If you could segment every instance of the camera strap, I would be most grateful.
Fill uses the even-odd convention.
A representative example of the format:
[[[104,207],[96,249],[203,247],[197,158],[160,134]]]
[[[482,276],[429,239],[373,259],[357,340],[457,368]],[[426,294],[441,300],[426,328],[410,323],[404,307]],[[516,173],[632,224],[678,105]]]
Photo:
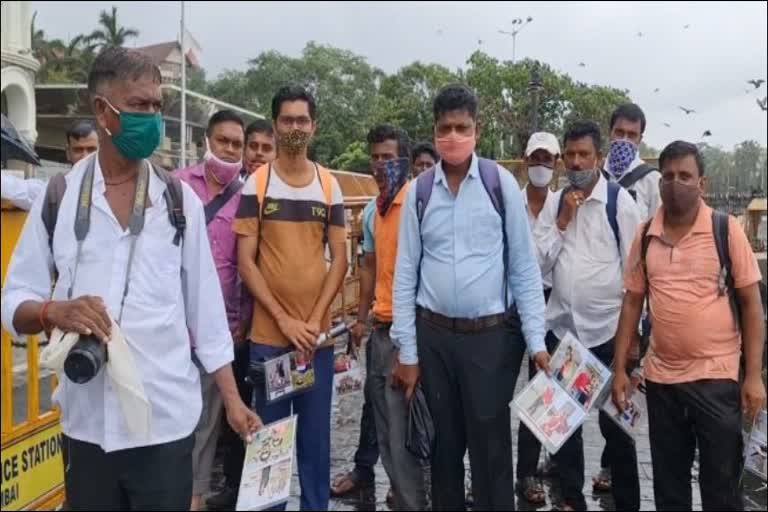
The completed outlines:
[[[138,175],[129,225],[129,234],[131,238],[128,261],[126,267],[126,274],[125,283],[117,323],[120,324],[129,287],[129,281],[135,250],[136,242],[144,226],[149,180],[149,167],[146,160]],[[95,170],[95,156],[89,159],[81,184],[78,198],[78,202],[74,226],[77,248],[73,278],[68,291],[68,300],[72,299],[74,283],[75,283],[82,252],[82,246],[90,228],[90,214],[92,199],[93,182]]]

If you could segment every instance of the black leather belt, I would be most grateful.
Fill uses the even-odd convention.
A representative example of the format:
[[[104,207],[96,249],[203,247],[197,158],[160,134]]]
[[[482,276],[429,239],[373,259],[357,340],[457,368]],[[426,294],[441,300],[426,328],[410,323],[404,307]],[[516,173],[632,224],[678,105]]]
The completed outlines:
[[[468,333],[479,332],[505,324],[505,315],[502,313],[472,319],[458,318],[450,318],[421,307],[417,307],[417,312],[418,316],[440,327],[459,333]]]

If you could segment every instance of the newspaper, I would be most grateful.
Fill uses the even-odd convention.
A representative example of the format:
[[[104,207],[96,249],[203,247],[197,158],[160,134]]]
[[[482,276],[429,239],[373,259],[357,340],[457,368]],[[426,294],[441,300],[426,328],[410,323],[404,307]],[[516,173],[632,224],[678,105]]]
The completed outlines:
[[[520,418],[551,454],[556,453],[569,437],[583,424],[587,415],[610,381],[612,372],[571,334],[567,334],[561,341],[550,362],[551,377],[540,371],[515,399],[513,405]]]
[[[758,476],[765,482],[767,478],[767,465],[768,457],[766,445],[768,426],[767,413],[765,409],[757,414],[750,432],[745,435],[745,470],[750,472]]]
[[[641,371],[635,371],[631,376],[625,394],[626,405],[624,409],[621,413],[614,404],[609,392],[601,408],[621,429],[634,439],[640,426],[647,415],[647,408],[645,384],[644,376]]]
[[[241,511],[262,510],[287,501],[289,497],[291,477],[293,471],[295,439],[297,416],[292,416],[265,426],[254,434],[254,440],[247,446],[240,488],[238,495],[236,510]]]
[[[268,404],[310,389],[314,386],[315,381],[314,364],[311,357],[306,357],[302,352],[292,351],[281,356],[267,361],[264,364],[266,378],[265,382],[266,398]]]
[[[263,362],[263,377],[254,379],[258,382],[263,381],[266,401],[267,405],[296,395],[311,389],[315,383],[314,354],[310,355],[297,351],[292,351]],[[343,334],[349,330],[349,326],[343,323],[336,325],[326,333],[322,333],[316,340],[315,345],[321,348],[328,343],[332,343],[334,338]]]
[[[333,388],[334,398],[353,395],[363,391],[365,379],[361,368],[357,356],[349,351],[335,353],[334,359],[334,371]]]

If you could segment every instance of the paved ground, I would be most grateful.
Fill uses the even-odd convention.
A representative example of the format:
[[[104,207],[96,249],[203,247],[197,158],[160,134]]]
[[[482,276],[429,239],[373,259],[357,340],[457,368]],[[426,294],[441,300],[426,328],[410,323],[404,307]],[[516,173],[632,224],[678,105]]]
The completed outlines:
[[[352,461],[356,448],[359,430],[359,418],[362,407],[362,393],[352,396],[346,396],[333,405],[331,471],[332,476],[348,471],[353,467]],[[587,499],[589,510],[616,510],[609,495],[592,493],[591,477],[599,471],[599,464],[604,442],[599,430],[596,412],[593,412],[584,427],[584,442],[586,469],[585,495]],[[345,498],[332,500],[329,509],[339,511],[366,510],[390,510],[384,502],[389,483],[384,470],[380,463],[376,466],[376,485],[374,490]],[[643,435],[638,437],[638,461],[640,468],[642,510],[655,510],[653,499],[652,474],[650,451],[647,435],[647,423],[643,427]],[[748,473],[745,477],[745,504],[747,510],[766,510],[766,494],[765,485]],[[553,501],[557,500],[558,489],[550,482],[545,482],[547,493],[547,503],[540,507],[533,507],[525,501],[518,499],[517,510],[551,510]],[[294,474],[291,499],[288,504],[288,510],[299,510],[299,488],[297,475]],[[701,510],[701,503],[697,481],[694,485],[694,510]],[[511,423],[515,450],[518,421],[513,413]],[[220,479],[220,469],[214,479],[214,483]],[[526,383],[520,378],[518,390]],[[698,468],[694,468],[694,478]]]
[[[351,469],[359,431],[359,418],[362,405],[362,393],[356,395],[344,397],[333,405],[331,474],[335,475]],[[600,456],[603,446],[603,441],[598,428],[597,416],[594,412],[584,426],[584,438],[586,469],[586,483],[585,492],[590,510],[614,510],[613,503],[608,495],[592,494],[590,477],[598,472]],[[380,463],[376,468],[376,488],[369,492],[331,501],[330,509],[339,511],[362,510],[389,510],[384,501],[389,483],[383,468]],[[642,434],[638,439],[638,459],[640,467],[642,510],[654,510],[650,453],[647,436]],[[26,417],[25,367],[19,349],[14,349],[14,364],[16,368],[14,375],[14,424]],[[745,500],[746,510],[766,510],[766,487],[751,475],[747,474],[744,479],[746,492]],[[518,500],[518,510],[550,510],[552,501],[557,497],[557,487],[546,481],[548,499],[547,504],[536,509],[523,500]],[[50,402],[50,386],[46,378],[45,383],[40,385],[41,410],[46,410]],[[289,510],[297,510],[299,506],[299,489],[297,476],[294,475],[292,496],[288,506]],[[698,486],[694,484],[694,509],[701,510]],[[513,413],[511,420],[514,447],[518,422]],[[221,480],[221,466],[215,469],[214,480],[216,486]],[[519,379],[518,389],[524,384],[523,379]]]

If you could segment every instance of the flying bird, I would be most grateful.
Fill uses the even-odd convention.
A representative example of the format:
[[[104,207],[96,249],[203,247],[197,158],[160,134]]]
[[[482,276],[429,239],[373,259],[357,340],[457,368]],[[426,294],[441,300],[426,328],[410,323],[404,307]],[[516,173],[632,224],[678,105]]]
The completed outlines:
[[[438,29],[436,32],[436,33],[438,36],[442,36],[443,35],[443,31],[442,29]]]
[[[642,32],[638,32],[637,35],[637,37],[643,37],[643,33]]]
[[[761,79],[753,79],[746,82],[754,86],[755,89],[758,89],[764,82],[765,84],[765,80]]]
[[[757,104],[758,104],[762,111],[764,111],[768,110],[768,97],[764,97],[762,100],[756,99]]]
[[[478,39],[478,45],[482,45],[483,44],[483,40],[482,39]]]
[[[685,112],[686,115],[688,115],[692,113],[695,113],[695,110],[686,108],[681,106],[678,107],[678,108]]]
[[[580,66],[578,67],[584,67],[586,66],[584,62],[580,62],[578,65]]]
[[[702,137],[707,137],[712,136],[712,134],[710,130],[706,130],[702,135]]]
[[[671,128],[671,125],[670,124],[665,122],[666,123],[663,123],[664,126],[668,128]]]
[[[658,93],[660,90],[659,88],[655,88],[654,91],[654,93]]]
[[[682,28],[687,29],[690,27],[690,24],[687,24]]]

